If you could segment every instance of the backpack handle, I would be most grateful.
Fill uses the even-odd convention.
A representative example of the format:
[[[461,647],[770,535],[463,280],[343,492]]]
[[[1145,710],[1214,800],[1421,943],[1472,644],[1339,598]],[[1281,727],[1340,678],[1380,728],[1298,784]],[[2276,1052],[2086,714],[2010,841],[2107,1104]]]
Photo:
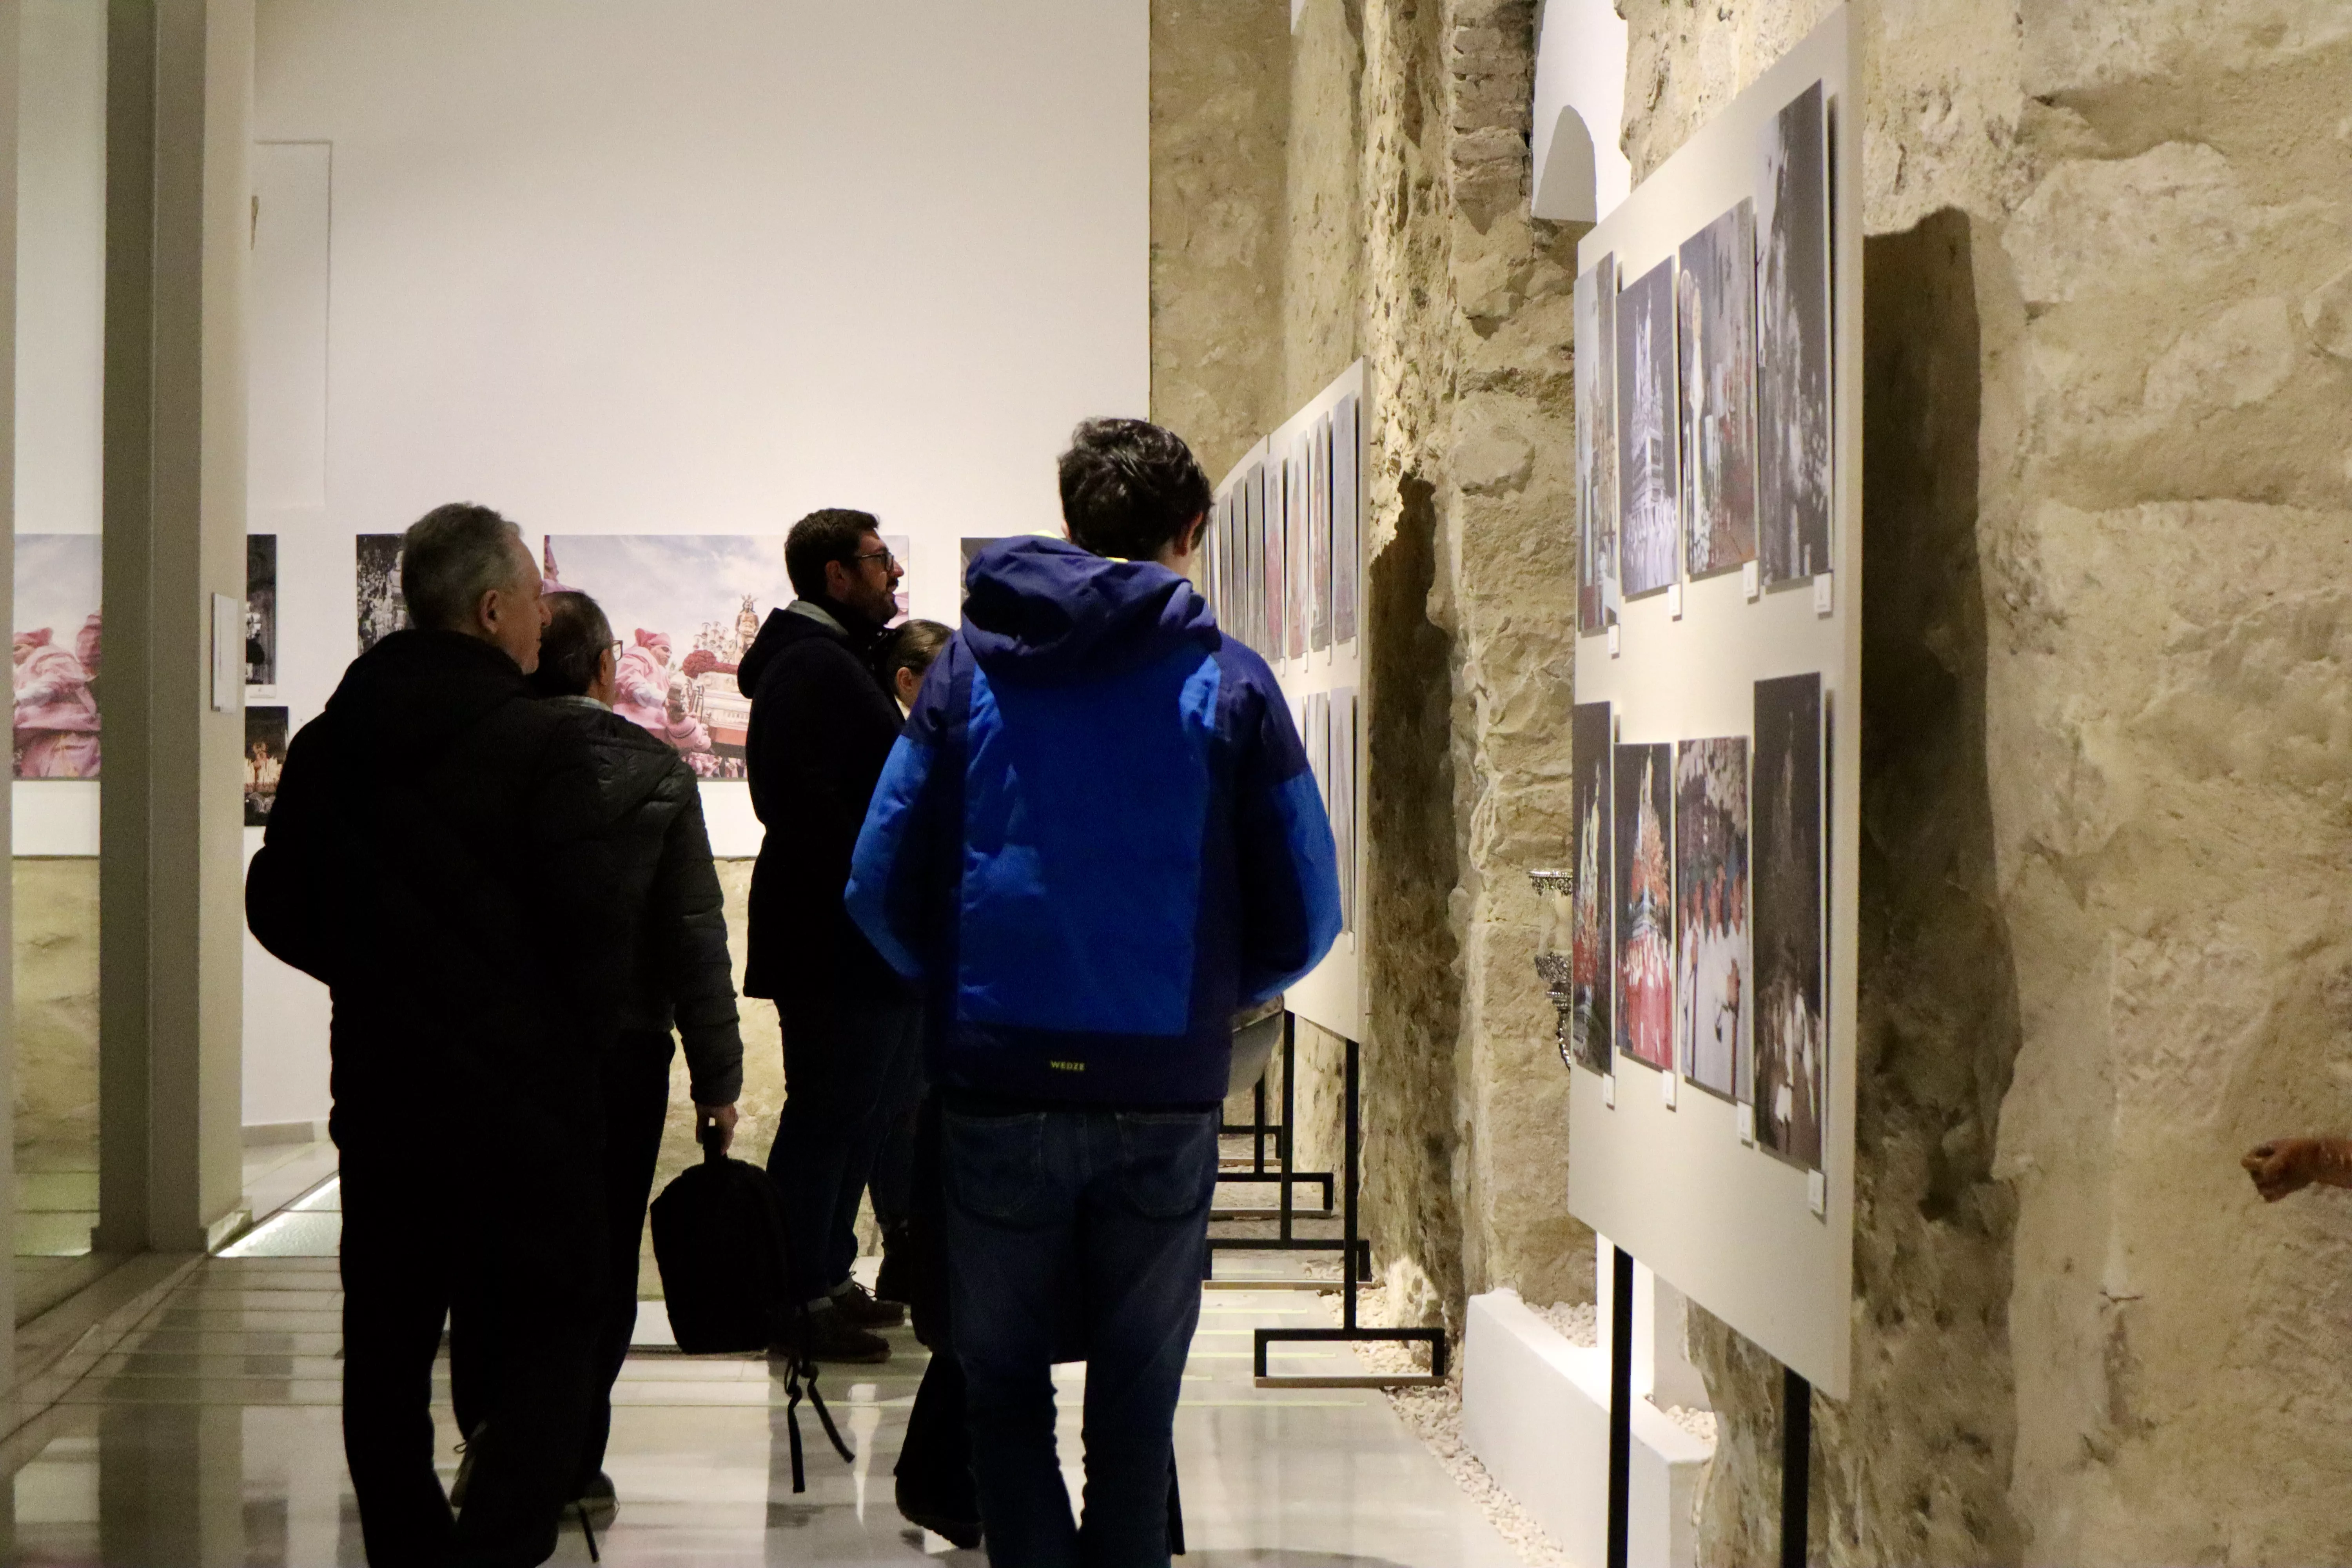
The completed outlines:
[[[716,1166],[725,1163],[725,1142],[723,1131],[715,1123],[703,1125],[698,1131],[698,1138],[704,1151],[706,1164]]]

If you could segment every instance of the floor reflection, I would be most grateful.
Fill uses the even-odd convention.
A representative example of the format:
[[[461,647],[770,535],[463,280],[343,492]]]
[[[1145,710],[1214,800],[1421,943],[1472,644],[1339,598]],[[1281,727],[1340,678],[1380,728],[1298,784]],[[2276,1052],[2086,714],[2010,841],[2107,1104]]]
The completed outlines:
[[[332,1257],[261,1254],[210,1260],[8,1449],[23,1458],[6,1489],[11,1562],[24,1564],[322,1565],[363,1562],[341,1456],[339,1406],[340,1287]],[[843,1465],[803,1407],[807,1491],[793,1493],[784,1388],[762,1360],[677,1356],[656,1303],[649,1303],[643,1341],[618,1389],[611,1470],[623,1504],[602,1544],[608,1563],[979,1563],[907,1526],[893,1506],[891,1472],[925,1355],[903,1330],[886,1367],[827,1370],[822,1385],[858,1459]],[[1312,1299],[1284,1291],[1217,1291],[1206,1300],[1179,1420],[1179,1454],[1193,1563],[1223,1568],[1504,1568],[1517,1561],[1376,1394],[1349,1391],[1261,1391],[1249,1380],[1249,1331],[1260,1323],[1305,1321]],[[1065,1451],[1076,1458],[1083,1368],[1061,1377]],[[436,1412],[445,1477],[457,1458],[443,1363]],[[586,1542],[571,1530],[554,1561],[586,1563]],[[299,1213],[332,1222],[334,1211],[316,1203]]]

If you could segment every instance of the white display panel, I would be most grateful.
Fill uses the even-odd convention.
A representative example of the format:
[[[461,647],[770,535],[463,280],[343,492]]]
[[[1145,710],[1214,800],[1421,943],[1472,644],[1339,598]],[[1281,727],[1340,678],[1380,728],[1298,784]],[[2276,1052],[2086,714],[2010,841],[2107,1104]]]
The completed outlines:
[[[1211,525],[1210,583],[1223,628],[1265,653],[1296,719],[1331,817],[1340,864],[1343,930],[1325,961],[1285,994],[1287,1009],[1345,1038],[1361,1040],[1364,1013],[1360,941],[1367,789],[1361,649],[1364,594],[1364,442],[1370,421],[1365,368],[1360,359],[1242,458],[1219,487]],[[1253,503],[1264,505],[1264,549],[1248,526]]]
[[[1621,285],[1644,278],[1745,201],[1765,207],[1762,148],[1782,109],[1818,81],[1827,97],[1830,298],[1830,569],[1774,583],[1770,551],[1752,597],[1753,570],[1690,578],[1687,540],[1675,586],[1622,601],[1615,628],[1580,637],[1575,668],[1577,703],[1609,702],[1618,747],[1738,736],[1755,742],[1759,680],[1818,673],[1821,682],[1825,920],[1820,986],[1827,1043],[1817,1172],[1756,1144],[1749,1109],[1688,1080],[1687,1060],[1662,1071],[1612,1052],[1613,1079],[1579,1066],[1570,1069],[1570,1211],[1834,1398],[1848,1388],[1852,1278],[1861,610],[1861,160],[1851,13],[1843,7],[1711,121],[1580,243],[1580,276],[1611,258]],[[1763,836],[1749,833],[1750,867]],[[1630,394],[1621,367],[1617,396]]]

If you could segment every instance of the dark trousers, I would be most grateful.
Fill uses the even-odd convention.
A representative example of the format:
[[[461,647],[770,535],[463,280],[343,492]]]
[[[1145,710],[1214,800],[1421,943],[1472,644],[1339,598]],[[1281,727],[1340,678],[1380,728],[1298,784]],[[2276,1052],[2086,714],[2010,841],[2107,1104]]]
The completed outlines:
[[[991,1562],[1001,1568],[1166,1568],[1173,1414],[1201,1301],[1200,1272],[1216,1170],[1219,1110],[1150,1112],[1047,1111],[984,1116],[950,1110],[944,1115],[944,1166],[954,1345],[967,1384],[972,1467]],[[1074,1334],[1087,1363],[1084,1422],[1087,1507],[1083,1525],[1073,1520],[1056,1455],[1052,1363]]]
[[[601,1212],[583,1161],[512,1158],[473,1163],[448,1153],[467,1142],[462,1133],[426,1141],[415,1127],[357,1150],[346,1142],[341,1158],[345,1447],[369,1561],[379,1568],[454,1565],[530,1568],[553,1552],[559,1511],[575,1473],[594,1322],[605,1262],[596,1223]],[[499,1364],[462,1516],[453,1516],[436,1470],[431,1379],[446,1316],[499,1349]]]
[[[627,1356],[638,1310],[642,1236],[667,1110],[670,1067],[677,1047],[669,1032],[620,1032],[604,1071],[604,1130],[602,1184],[606,1268],[603,1299],[595,1314],[590,1377],[576,1477],[566,1500],[583,1497],[603,1466],[611,1427],[611,1392]],[[469,1432],[488,1415],[496,1373],[507,1360],[504,1348],[487,1341],[486,1326],[467,1321],[454,1325],[450,1342],[453,1402],[460,1430]]]
[[[836,988],[800,985],[779,1002],[787,1093],[766,1167],[779,1184],[792,1252],[795,1300],[812,1301],[848,1279],[856,1255],[855,1223],[859,1201],[872,1174],[895,1094],[901,1092],[919,1047],[920,1004],[904,995],[849,995]]]
[[[605,1073],[606,1137],[604,1175],[609,1244],[606,1306],[597,1328],[594,1367],[577,1483],[572,1496],[582,1496],[602,1468],[612,1426],[611,1393],[628,1353],[637,1316],[642,1237],[667,1110],[673,1037],[665,1033],[623,1033]]]

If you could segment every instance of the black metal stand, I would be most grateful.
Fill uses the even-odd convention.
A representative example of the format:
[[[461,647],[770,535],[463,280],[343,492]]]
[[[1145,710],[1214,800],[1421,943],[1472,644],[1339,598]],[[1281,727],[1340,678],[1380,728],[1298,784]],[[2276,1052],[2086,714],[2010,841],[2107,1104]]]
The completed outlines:
[[[1780,1563],[1783,1568],[1806,1568],[1809,1526],[1811,1428],[1811,1389],[1809,1382],[1793,1369],[1784,1368],[1782,1479]]]
[[[1281,1054],[1283,1078],[1281,1121],[1267,1122],[1264,1076],[1254,1088],[1254,1123],[1247,1125],[1221,1124],[1221,1133],[1253,1137],[1254,1156],[1249,1169],[1219,1172],[1218,1184],[1276,1184],[1280,1200],[1276,1207],[1213,1207],[1211,1221],[1277,1219],[1279,1234],[1274,1238],[1211,1237],[1203,1264],[1203,1281],[1244,1288],[1320,1288],[1326,1281],[1313,1280],[1218,1282],[1213,1274],[1213,1260],[1216,1251],[1342,1251],[1347,1247],[1342,1237],[1298,1238],[1293,1231],[1297,1217],[1329,1218],[1335,1214],[1333,1173],[1296,1171],[1294,1131],[1296,1118],[1296,1018],[1286,1011],[1282,1018]],[[1310,1184],[1320,1186],[1321,1208],[1297,1208],[1296,1187]],[[1268,1169],[1265,1140],[1274,1139],[1276,1169]]]
[[[1633,1323],[1633,1258],[1621,1247],[1613,1249],[1611,1308],[1612,1314],[1607,1562],[1610,1568],[1628,1568],[1630,1548],[1630,1490],[1632,1382]]]
[[[1448,1346],[1443,1328],[1380,1328],[1360,1326],[1358,1315],[1359,1280],[1370,1279],[1370,1244],[1360,1237],[1358,1207],[1360,1181],[1360,1084],[1359,1042],[1346,1040],[1343,1237],[1328,1242],[1282,1239],[1226,1244],[1268,1250],[1337,1249],[1342,1251],[1342,1325],[1336,1329],[1255,1329],[1254,1368],[1256,1386],[1306,1388],[1439,1386],[1446,1383]],[[1269,1373],[1269,1347],[1275,1342],[1312,1343],[1413,1342],[1429,1345],[1430,1371],[1426,1373],[1276,1375]],[[1286,1016],[1286,1098],[1285,1139],[1288,1138],[1290,1019]]]

